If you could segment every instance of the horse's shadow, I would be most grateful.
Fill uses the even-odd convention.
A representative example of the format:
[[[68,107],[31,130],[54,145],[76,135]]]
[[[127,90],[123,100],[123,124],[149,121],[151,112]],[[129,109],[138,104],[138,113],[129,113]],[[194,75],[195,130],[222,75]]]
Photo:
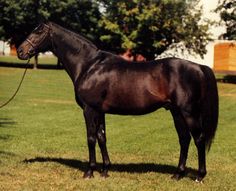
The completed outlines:
[[[6,128],[15,127],[13,126],[17,123],[16,122],[9,118],[2,118],[1,116],[0,121],[0,128]]]
[[[145,173],[152,172],[164,174],[168,174],[172,175],[177,171],[177,167],[175,166],[163,164],[145,163],[137,163],[117,164],[116,163],[111,165],[110,170],[110,171],[115,172],[139,173]],[[33,163],[38,162],[42,163],[51,162],[57,163],[72,168],[79,169],[79,170],[84,172],[86,171],[88,166],[88,162],[84,162],[79,160],[73,159],[58,158],[42,157],[35,157],[37,158],[30,159],[26,159],[22,162],[27,163]],[[191,179],[195,179],[197,175],[197,170],[191,168],[187,168],[186,172],[186,176]],[[101,169],[103,164],[99,163],[98,162],[97,169]]]

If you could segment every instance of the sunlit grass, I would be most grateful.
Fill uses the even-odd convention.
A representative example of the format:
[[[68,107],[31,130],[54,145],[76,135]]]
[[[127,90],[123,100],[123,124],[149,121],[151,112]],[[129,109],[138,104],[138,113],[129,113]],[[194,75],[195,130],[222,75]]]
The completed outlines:
[[[16,56],[6,55],[8,56],[4,55],[6,56],[3,55],[0,55],[0,62],[2,62],[10,64],[14,63],[18,64],[22,64],[26,63],[26,61],[18,59],[18,57]],[[42,65],[43,64],[56,65],[57,63],[57,58],[55,56],[51,55],[45,56],[46,55],[42,56],[40,53],[40,56],[38,58],[38,63]],[[33,64],[34,62],[34,58],[31,58],[30,63]]]
[[[187,165],[189,168],[187,177],[178,182],[169,179],[177,166],[179,154],[179,147],[177,135],[174,128],[172,118],[168,111],[162,109],[148,115],[140,116],[120,116],[106,115],[107,129],[107,143],[110,156],[113,165],[110,171],[110,177],[105,180],[101,178],[98,172],[95,173],[95,179],[85,181],[82,177],[87,165],[88,156],[85,125],[82,112],[75,102],[72,83],[64,70],[29,70],[17,97],[7,106],[0,110],[0,190],[105,190],[195,190],[235,190],[236,186],[235,176],[236,172],[236,126],[235,122],[236,108],[236,85],[218,83],[220,98],[220,117],[218,130],[210,152],[207,156],[207,165],[208,173],[203,184],[196,184],[192,179],[195,175],[198,164],[195,145],[191,143]],[[16,88],[23,72],[22,69],[0,67],[0,104],[7,100],[12,94]],[[97,159],[100,165],[102,160],[97,147]]]

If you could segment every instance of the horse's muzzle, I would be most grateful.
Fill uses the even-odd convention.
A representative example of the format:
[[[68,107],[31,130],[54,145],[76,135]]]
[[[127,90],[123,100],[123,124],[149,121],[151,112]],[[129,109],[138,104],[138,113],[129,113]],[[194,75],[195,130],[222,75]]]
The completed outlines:
[[[22,60],[26,60],[29,59],[30,55],[28,53],[24,53],[23,49],[22,48],[18,48],[17,51],[18,58]]]

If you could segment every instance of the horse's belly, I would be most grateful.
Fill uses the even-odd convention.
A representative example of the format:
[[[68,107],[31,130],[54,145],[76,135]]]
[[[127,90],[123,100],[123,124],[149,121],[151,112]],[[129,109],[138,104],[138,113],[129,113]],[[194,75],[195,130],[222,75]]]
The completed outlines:
[[[163,106],[166,103],[163,101],[159,100],[155,100],[152,98],[147,96],[145,98],[139,95],[134,95],[136,96],[125,96],[108,99],[104,100],[103,104],[102,105],[102,110],[106,113],[116,114],[127,115],[140,115],[152,112]]]
[[[103,108],[105,113],[113,114],[126,115],[143,115],[154,111],[162,107],[164,105],[162,104],[155,104],[157,105],[152,105],[148,107],[143,108],[137,107],[110,107],[106,108],[108,107]]]

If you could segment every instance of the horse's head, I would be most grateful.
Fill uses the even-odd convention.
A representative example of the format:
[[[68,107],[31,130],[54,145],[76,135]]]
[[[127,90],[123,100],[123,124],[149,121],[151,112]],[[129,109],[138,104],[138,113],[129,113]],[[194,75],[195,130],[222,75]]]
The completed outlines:
[[[48,50],[51,43],[50,36],[50,26],[46,24],[40,24],[39,26],[35,28],[32,32],[27,38],[19,47],[17,50],[18,58],[24,60],[31,58],[31,57],[40,52],[43,52]]]

